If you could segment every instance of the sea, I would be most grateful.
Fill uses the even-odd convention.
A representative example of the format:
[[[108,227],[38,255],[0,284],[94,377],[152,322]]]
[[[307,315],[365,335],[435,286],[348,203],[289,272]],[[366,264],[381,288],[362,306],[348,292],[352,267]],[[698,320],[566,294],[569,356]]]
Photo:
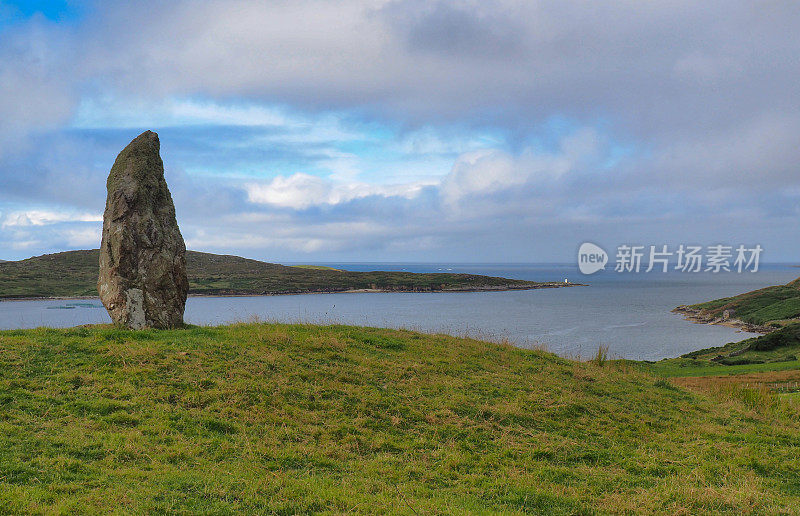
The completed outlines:
[[[733,295],[772,285],[784,284],[800,276],[800,269],[790,264],[761,264],[758,272],[689,273],[681,272],[619,273],[610,268],[588,276],[581,275],[575,264],[352,263],[326,263],[321,265],[356,271],[456,272],[540,281],[582,283],[586,285],[563,288],[490,292],[426,293],[347,293],[236,297],[189,297],[186,308],[186,322],[197,325],[214,325],[257,321],[299,323],[342,324],[410,329],[430,333],[443,333],[509,343],[524,348],[542,348],[568,358],[589,358],[602,346],[607,348],[610,357],[640,360],[656,360],[748,338],[755,335],[724,326],[695,324],[670,311],[675,307]],[[47,327],[59,328],[111,322],[99,299],[76,300],[46,300],[0,301],[0,329]]]

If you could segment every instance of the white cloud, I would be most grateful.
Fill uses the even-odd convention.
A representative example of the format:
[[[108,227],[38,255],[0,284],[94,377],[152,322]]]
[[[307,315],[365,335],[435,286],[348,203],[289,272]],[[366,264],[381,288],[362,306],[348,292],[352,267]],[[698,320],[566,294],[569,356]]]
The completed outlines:
[[[452,205],[470,194],[486,195],[495,191],[512,187],[527,182],[528,174],[518,169],[512,157],[505,152],[493,150],[486,150],[473,152],[462,155],[457,159],[449,176],[445,179],[442,190],[446,201]]]
[[[109,94],[83,98],[78,106],[71,125],[76,128],[86,129],[111,127],[120,128],[132,128],[164,126],[199,125],[205,124],[247,126],[287,126],[298,125],[302,123],[285,109],[264,106],[250,102],[241,102],[224,104],[210,100],[198,100],[187,98],[150,99],[146,97],[133,95],[121,97]]]
[[[66,222],[102,222],[103,218],[101,214],[81,213],[69,211],[37,210],[28,210],[24,211],[17,211],[6,214],[3,218],[2,228],[37,226],[43,226]]]
[[[378,185],[355,182],[339,182],[328,179],[301,173],[297,173],[287,177],[279,176],[266,183],[251,182],[244,185],[249,201],[255,203],[301,210],[312,206],[335,205],[370,196],[413,198],[425,187],[426,183],[414,183],[394,185]]]
[[[15,240],[10,242],[11,249],[18,251],[36,248],[41,246],[43,242],[39,240]]]
[[[227,231],[210,231],[205,228],[187,228],[186,234],[187,247],[191,249],[266,249],[286,249],[300,253],[310,253],[335,251],[351,247],[354,235],[360,238],[380,238],[390,228],[374,222],[359,221],[338,223],[334,222],[324,222],[309,224],[297,220],[293,220],[278,226],[267,226],[267,230],[260,232],[257,225],[240,225]]]
[[[504,150],[490,148],[464,153],[457,157],[450,172],[446,176],[388,185],[361,182],[352,179],[359,174],[346,174],[336,169],[328,178],[299,173],[288,176],[278,176],[267,182],[248,182],[243,185],[249,201],[253,203],[300,210],[314,206],[337,205],[368,197],[414,199],[426,188],[435,186],[447,206],[452,208],[462,200],[473,197],[490,197],[495,193],[521,186],[534,184],[543,186],[557,181],[571,171],[588,163],[597,164],[600,143],[594,130],[582,129],[571,133],[562,139],[557,151],[545,153],[528,148],[515,156]]]
[[[78,248],[82,249],[87,248],[96,248],[100,246],[102,235],[102,229],[100,225],[91,228],[71,229],[64,231],[64,237],[66,238],[67,244],[73,248]]]
[[[450,173],[442,182],[441,189],[444,200],[450,207],[454,207],[463,200],[490,197],[495,193],[514,189],[525,185],[529,188],[549,190],[562,179],[567,180],[570,173],[585,167],[596,169],[600,167],[600,142],[595,132],[587,127],[572,132],[561,140],[557,151],[549,152],[538,152],[530,147],[515,155],[496,149],[488,149],[465,153],[458,157]]]
[[[299,209],[306,208],[312,205],[334,203],[332,189],[329,183],[322,179],[305,174],[298,173],[288,177],[279,176],[268,183],[249,183],[245,185],[249,201],[255,203],[270,204],[278,206]]]

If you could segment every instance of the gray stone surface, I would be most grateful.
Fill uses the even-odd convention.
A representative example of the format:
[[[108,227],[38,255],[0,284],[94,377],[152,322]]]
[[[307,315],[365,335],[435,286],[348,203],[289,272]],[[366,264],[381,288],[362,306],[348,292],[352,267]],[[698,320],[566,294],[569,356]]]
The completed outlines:
[[[107,183],[108,196],[104,215],[98,288],[101,299],[115,323],[132,329],[153,328],[173,328],[182,325],[188,286],[185,258],[185,244],[177,224],[174,205],[164,177],[163,163],[160,156],[160,144],[157,133],[146,131],[136,138],[118,155],[109,175]]]

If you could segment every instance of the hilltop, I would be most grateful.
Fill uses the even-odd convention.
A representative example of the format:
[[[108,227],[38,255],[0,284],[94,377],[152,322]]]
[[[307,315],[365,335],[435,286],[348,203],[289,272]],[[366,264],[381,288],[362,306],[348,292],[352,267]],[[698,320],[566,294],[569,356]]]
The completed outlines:
[[[268,324],[132,332],[111,327],[0,331],[0,507],[8,513],[369,513],[530,513],[553,514],[636,513],[696,514],[700,513],[763,514],[792,513],[800,504],[800,459],[796,453],[800,424],[796,402],[761,391],[734,388],[710,394],[692,392],[623,364],[573,362],[548,353],[454,337],[360,327]]]
[[[356,272],[318,267],[292,267],[233,256],[187,251],[186,258],[191,295],[249,295],[290,294],[320,292],[339,292],[353,290],[400,291],[456,291],[552,288],[566,286],[561,283],[535,282],[478,275],[449,273],[371,272]],[[99,269],[99,250],[79,250],[46,255],[19,261],[0,263],[0,298],[75,297],[97,295],[96,285]]]

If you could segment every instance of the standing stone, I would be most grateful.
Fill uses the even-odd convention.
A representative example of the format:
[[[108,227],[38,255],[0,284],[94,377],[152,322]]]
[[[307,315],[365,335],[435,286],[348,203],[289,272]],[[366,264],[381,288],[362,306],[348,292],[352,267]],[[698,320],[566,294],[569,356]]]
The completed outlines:
[[[185,244],[177,224],[174,205],[164,177],[163,163],[159,154],[160,143],[156,132],[146,131],[133,140],[117,157],[107,180],[107,200],[104,215],[98,286],[100,297],[114,323],[133,329],[149,328],[173,328],[182,325],[188,286],[185,258]]]

